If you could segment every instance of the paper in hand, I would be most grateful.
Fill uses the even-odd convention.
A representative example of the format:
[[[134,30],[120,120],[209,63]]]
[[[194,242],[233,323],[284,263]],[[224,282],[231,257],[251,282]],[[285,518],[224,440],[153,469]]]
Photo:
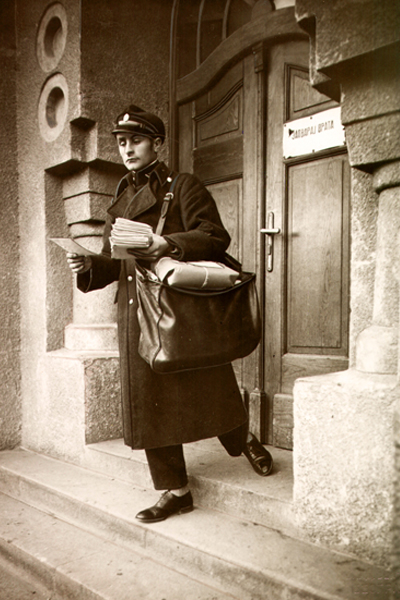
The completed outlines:
[[[123,218],[117,218],[112,227],[110,238],[111,248],[111,258],[122,259],[132,258],[132,256],[128,251],[129,248],[149,248],[153,242],[153,230],[148,224],[134,221]]]
[[[82,256],[89,256],[97,254],[82,246],[72,239],[70,238],[50,238],[51,241],[55,243],[62,248],[67,252],[75,254]]]
[[[123,246],[133,248],[147,248],[153,243],[153,230],[149,224],[138,222],[123,218],[117,218],[112,227],[110,239],[112,246]]]

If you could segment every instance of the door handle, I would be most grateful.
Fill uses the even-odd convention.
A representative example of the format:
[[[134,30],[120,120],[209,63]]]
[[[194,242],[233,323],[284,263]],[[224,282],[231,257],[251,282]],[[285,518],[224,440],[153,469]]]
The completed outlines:
[[[274,213],[270,212],[268,215],[268,227],[260,229],[260,233],[268,236],[267,247],[267,271],[272,273],[273,269],[273,257],[274,239],[274,235],[281,234],[281,229],[274,226]]]
[[[262,228],[260,231],[262,233],[268,235],[273,235],[281,233],[281,231],[279,228],[269,229]]]

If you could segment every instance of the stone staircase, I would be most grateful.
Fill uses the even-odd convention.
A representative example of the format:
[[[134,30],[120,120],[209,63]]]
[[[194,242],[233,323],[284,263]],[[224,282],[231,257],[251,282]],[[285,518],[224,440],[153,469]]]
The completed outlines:
[[[295,527],[291,501],[293,481],[290,452],[272,448],[276,468],[271,476],[263,479],[255,474],[244,457],[230,458],[215,439],[184,446],[196,508],[193,512],[151,525],[139,524],[134,514],[158,500],[159,493],[152,490],[143,452],[131,452],[120,439],[88,446],[78,466],[21,449],[0,452],[0,552],[2,557],[45,586],[52,600],[219,600],[231,598],[238,600],[387,600],[391,597],[389,576],[386,571],[351,557],[307,543]]]

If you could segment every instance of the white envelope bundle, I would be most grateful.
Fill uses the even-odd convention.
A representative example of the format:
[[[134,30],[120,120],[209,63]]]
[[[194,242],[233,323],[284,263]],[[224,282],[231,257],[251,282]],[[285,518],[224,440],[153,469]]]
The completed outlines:
[[[121,259],[132,258],[132,256],[127,251],[128,248],[147,248],[153,243],[153,229],[147,224],[118,217],[112,227],[110,239],[112,254],[113,258]]]
[[[225,289],[234,286],[239,276],[238,272],[221,263],[210,261],[197,261],[183,262],[167,257],[162,257],[154,266],[154,272],[158,276],[159,280],[171,286],[184,288],[199,289]]]

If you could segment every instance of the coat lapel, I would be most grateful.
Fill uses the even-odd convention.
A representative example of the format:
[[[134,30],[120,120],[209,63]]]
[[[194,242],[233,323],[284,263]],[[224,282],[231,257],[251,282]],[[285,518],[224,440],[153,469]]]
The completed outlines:
[[[108,210],[109,214],[114,217],[121,217],[129,219],[133,219],[153,206],[157,201],[148,184],[144,185],[136,194],[133,185],[129,185]]]
[[[136,218],[140,214],[146,211],[156,204],[159,191],[169,180],[167,175],[173,175],[165,164],[161,161],[151,174],[147,184],[135,193],[135,188],[129,175],[120,182],[118,190],[122,184],[127,186],[107,211],[113,218],[122,217],[132,219]]]

